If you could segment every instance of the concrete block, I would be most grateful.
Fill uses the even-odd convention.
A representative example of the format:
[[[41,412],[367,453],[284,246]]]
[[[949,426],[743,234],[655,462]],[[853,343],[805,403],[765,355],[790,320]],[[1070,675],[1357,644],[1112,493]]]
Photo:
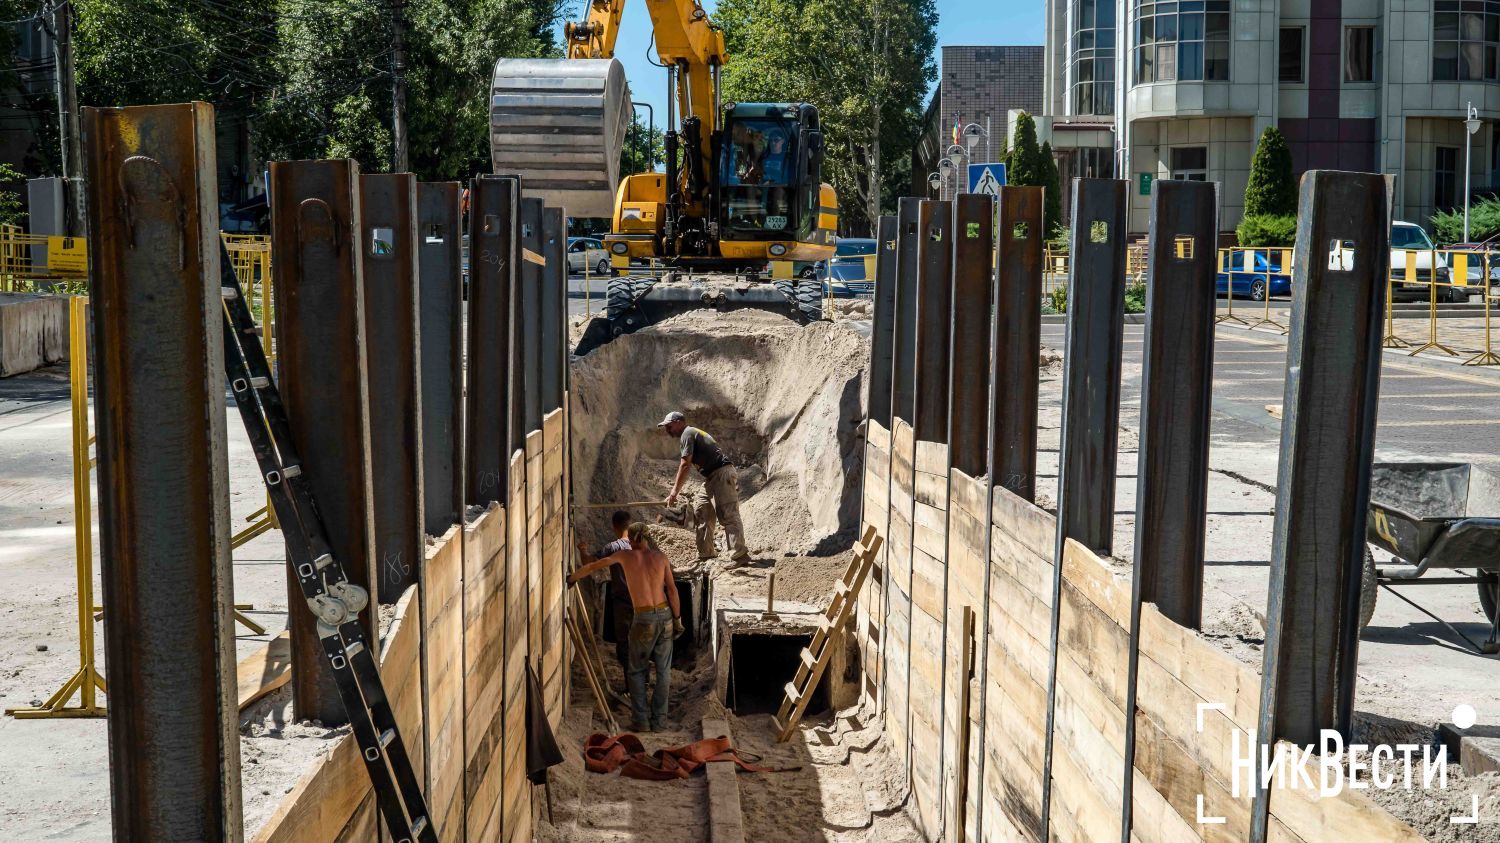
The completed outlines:
[[[67,296],[0,293],[0,378],[32,371],[43,366],[68,360],[69,341]]]
[[[1464,736],[1460,742],[1460,763],[1465,775],[1479,775],[1485,773],[1500,773],[1500,737]]]

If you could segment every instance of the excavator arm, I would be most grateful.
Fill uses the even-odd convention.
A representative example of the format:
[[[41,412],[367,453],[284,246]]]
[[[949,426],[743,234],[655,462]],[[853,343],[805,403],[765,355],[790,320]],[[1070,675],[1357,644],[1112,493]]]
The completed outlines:
[[[696,118],[696,151],[697,161],[690,161],[681,181],[690,184],[697,179],[698,193],[705,187],[701,183],[712,170],[713,148],[711,138],[718,129],[717,70],[727,61],[723,33],[713,25],[698,0],[645,0],[652,23],[655,46],[659,60],[671,70],[672,95],[683,127],[694,125],[691,120]],[[612,59],[626,0],[591,0],[585,20],[566,23],[567,56],[571,59]],[[677,122],[669,119],[668,127],[675,130]],[[691,203],[699,197],[689,197]]]

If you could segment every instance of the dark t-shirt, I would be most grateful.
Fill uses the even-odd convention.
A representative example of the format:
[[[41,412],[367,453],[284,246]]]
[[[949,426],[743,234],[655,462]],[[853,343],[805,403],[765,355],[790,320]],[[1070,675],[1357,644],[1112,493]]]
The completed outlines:
[[[633,605],[630,596],[622,565],[616,564],[609,567],[611,582],[610,594],[614,602],[628,608]],[[597,558],[604,558],[616,552],[633,549],[627,538],[619,538],[603,546],[597,554]]]
[[[699,470],[702,475],[706,477],[726,465],[728,461],[712,436],[701,430],[693,427],[686,427],[681,435],[681,458],[690,460]]]

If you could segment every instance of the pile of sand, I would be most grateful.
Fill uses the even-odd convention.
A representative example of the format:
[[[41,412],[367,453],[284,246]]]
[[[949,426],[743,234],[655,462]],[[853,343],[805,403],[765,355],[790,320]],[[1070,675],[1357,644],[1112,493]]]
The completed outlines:
[[[739,471],[742,513],[751,550],[757,554],[778,556],[787,551],[825,555],[851,546],[857,526],[863,444],[864,374],[869,352],[868,340],[844,323],[822,322],[803,327],[777,314],[750,309],[724,313],[701,309],[619,338],[572,362],[574,491],[581,504],[665,498],[677,466],[678,444],[654,427],[665,413],[677,409],[715,438]],[[579,512],[583,530],[604,533],[608,510]],[[702,480],[693,472],[689,490]]]

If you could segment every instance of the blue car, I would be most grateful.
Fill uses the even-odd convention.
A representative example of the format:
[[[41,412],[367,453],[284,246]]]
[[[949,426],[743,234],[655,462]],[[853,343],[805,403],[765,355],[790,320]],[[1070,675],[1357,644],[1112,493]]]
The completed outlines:
[[[877,249],[876,240],[869,238],[841,238],[837,241],[835,255],[828,261],[818,263],[818,277],[823,279],[828,293],[835,297],[848,297],[874,294],[874,272],[867,272],[867,256],[875,256]]]
[[[1216,291],[1218,295],[1227,295],[1232,282],[1234,297],[1264,302],[1268,292],[1272,296],[1289,296],[1291,291],[1290,276],[1285,274],[1278,263],[1273,263],[1266,252],[1258,251],[1253,253],[1253,271],[1245,271],[1245,251],[1232,251],[1228,257],[1229,264],[1228,271],[1221,271],[1217,274]]]

